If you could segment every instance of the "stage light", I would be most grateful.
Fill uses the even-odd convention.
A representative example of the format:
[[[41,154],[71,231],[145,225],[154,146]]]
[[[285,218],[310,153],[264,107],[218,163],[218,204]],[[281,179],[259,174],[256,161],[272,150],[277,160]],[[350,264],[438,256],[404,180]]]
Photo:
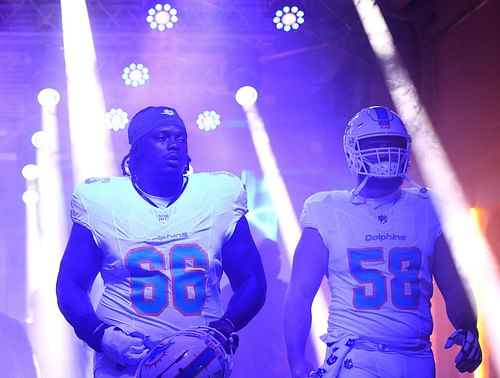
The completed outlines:
[[[60,100],[60,95],[58,91],[52,88],[45,88],[41,90],[40,90],[38,94],[37,99],[39,103],[41,106],[45,106],[52,107],[58,104]]]
[[[296,6],[284,6],[283,8],[276,11],[273,20],[275,25],[278,30],[282,30],[286,32],[293,30],[297,30],[304,22],[304,12]]]
[[[146,19],[151,29],[154,29],[160,31],[164,31],[167,29],[173,29],[174,25],[178,20],[177,14],[177,10],[169,4],[157,4],[152,8],[148,9],[148,15]]]
[[[32,145],[39,149],[47,148],[48,147],[50,143],[50,139],[48,133],[45,131],[41,130],[34,133],[31,138]]]
[[[149,78],[149,69],[140,63],[138,64],[132,63],[123,69],[122,79],[124,80],[125,84],[130,86],[135,87],[142,85],[144,85]]]
[[[39,200],[39,195],[37,191],[30,189],[28,190],[26,190],[22,195],[22,199],[25,204],[34,204],[38,202]]]
[[[258,97],[258,93],[256,89],[254,87],[250,86],[246,85],[248,86],[243,86],[237,90],[235,97],[236,100],[238,104],[244,107],[249,106],[255,103]]]
[[[27,180],[34,180],[38,178],[39,176],[39,167],[35,164],[26,164],[22,169],[22,173],[23,177]]]
[[[116,131],[120,130],[125,128],[129,121],[128,117],[128,113],[124,111],[120,108],[113,108],[106,112],[104,116],[105,120],[105,124],[107,128]]]
[[[221,122],[220,119],[220,115],[214,111],[210,111],[206,110],[205,111],[199,114],[196,122],[200,130],[209,131],[214,130],[219,126]]]

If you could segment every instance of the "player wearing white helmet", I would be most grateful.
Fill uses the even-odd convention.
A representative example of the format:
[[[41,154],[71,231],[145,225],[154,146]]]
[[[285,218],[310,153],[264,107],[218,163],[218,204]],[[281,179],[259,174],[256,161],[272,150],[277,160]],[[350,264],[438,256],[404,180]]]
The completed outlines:
[[[411,138],[399,116],[388,108],[375,106],[363,109],[349,121],[344,134],[344,150],[350,170],[357,175],[358,185],[351,191],[332,191],[316,193],[305,201],[301,217],[303,231],[295,252],[291,277],[285,305],[285,335],[292,377],[364,377],[432,378],[436,375],[430,340],[433,326],[430,308],[434,278],[445,300],[448,318],[457,330],[450,338],[445,347],[458,343],[461,347],[456,359],[456,368],[462,372],[475,370],[481,361],[475,312],[455,265],[432,204],[431,193],[423,187],[402,188],[402,184],[410,165]],[[327,347],[324,363],[316,371],[304,357],[304,347],[311,323],[311,304],[325,275],[331,293],[327,332],[322,338]]]
[[[162,107],[147,107],[136,114],[129,125],[128,132],[131,149],[121,165],[126,176],[85,180],[73,192],[71,213],[73,225],[60,268],[57,283],[57,296],[60,309],[79,337],[95,350],[94,376],[100,378],[115,377],[134,378],[138,363],[158,341],[169,335],[193,326],[209,326],[218,330],[228,338],[248,323],[264,303],[266,285],[262,264],[246,220],[246,194],[244,186],[236,176],[228,173],[202,173],[186,175],[189,162],[186,127],[174,108]],[[222,273],[226,272],[234,292],[226,309],[222,308],[219,285]],[[104,280],[104,291],[95,311],[90,301],[89,292],[98,273]]]

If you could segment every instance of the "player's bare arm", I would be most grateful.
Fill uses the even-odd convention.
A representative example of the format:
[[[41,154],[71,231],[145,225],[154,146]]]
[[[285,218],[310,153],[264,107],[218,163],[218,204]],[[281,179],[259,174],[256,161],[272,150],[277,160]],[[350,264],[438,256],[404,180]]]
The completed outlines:
[[[292,273],[285,301],[284,314],[285,341],[287,346],[288,356],[292,377],[304,377],[314,369],[310,362],[306,361],[304,356],[306,343],[312,322],[311,308],[313,300],[319,288],[328,264],[328,251],[319,233],[316,229],[305,227],[294,254]]]
[[[72,326],[77,328],[85,318],[88,323],[92,322],[91,327],[99,325],[99,321],[96,316],[90,300],[89,294],[93,283],[98,273],[102,263],[102,251],[97,247],[90,231],[78,223],[74,223],[72,227],[70,235],[60,266],[56,287],[57,298],[59,307],[62,313]],[[97,340],[93,348],[100,349],[100,340]]]
[[[254,317],[264,304],[266,293],[266,281],[261,259],[256,246],[251,235],[248,223],[244,216],[238,221],[234,232],[230,239],[225,243],[222,249],[222,260],[223,270],[227,275],[234,293],[229,302],[224,316],[230,320],[234,326],[234,332],[242,328]]]
[[[120,328],[110,326],[99,320],[91,303],[89,293],[102,264],[103,256],[102,252],[95,243],[90,230],[74,222],[70,235],[61,263],[56,286],[56,290],[59,308],[67,320],[73,327],[78,337],[84,341],[92,348],[97,351],[103,351],[121,365],[136,365],[147,351],[141,338],[127,336]]]

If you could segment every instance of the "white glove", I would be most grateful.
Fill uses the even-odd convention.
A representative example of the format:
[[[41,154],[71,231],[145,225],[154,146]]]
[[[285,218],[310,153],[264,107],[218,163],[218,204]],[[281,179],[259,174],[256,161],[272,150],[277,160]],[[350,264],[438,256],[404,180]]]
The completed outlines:
[[[457,329],[447,340],[444,347],[446,350],[455,344],[461,346],[461,349],[456,356],[455,361],[456,368],[462,373],[467,371],[472,373],[480,364],[482,360],[482,353],[478,338],[476,335],[469,330]]]
[[[149,351],[145,346],[142,338],[130,336],[125,333],[118,327],[109,327],[105,329],[101,343],[103,353],[109,358],[120,365],[127,366],[134,366],[138,365],[140,361]]]

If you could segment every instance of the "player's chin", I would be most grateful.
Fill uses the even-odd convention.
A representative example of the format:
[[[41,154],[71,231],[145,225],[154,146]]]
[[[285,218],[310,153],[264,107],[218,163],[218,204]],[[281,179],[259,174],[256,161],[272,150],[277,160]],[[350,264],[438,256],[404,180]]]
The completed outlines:
[[[184,167],[180,162],[174,161],[169,161],[161,167],[161,170],[163,174],[170,175],[182,175],[184,172]]]

